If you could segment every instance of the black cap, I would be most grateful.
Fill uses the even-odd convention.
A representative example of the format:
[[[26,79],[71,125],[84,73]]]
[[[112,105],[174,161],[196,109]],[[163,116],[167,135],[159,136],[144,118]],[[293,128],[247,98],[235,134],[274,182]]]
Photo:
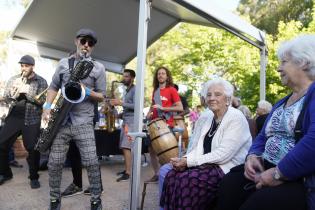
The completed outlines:
[[[92,30],[87,28],[83,28],[79,30],[76,34],[76,38],[81,37],[88,37],[92,38],[95,42],[96,44],[97,42],[97,38],[96,33]]]
[[[22,64],[26,64],[35,65],[35,61],[33,57],[29,55],[24,55],[24,57],[23,55],[18,63]]]

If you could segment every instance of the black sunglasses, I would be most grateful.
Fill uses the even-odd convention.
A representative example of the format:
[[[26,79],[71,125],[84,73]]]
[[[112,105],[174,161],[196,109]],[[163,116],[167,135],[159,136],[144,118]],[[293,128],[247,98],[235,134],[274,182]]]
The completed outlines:
[[[87,41],[89,47],[93,47],[95,44],[96,43],[92,40],[83,38],[81,39],[80,40],[81,45],[85,45]]]

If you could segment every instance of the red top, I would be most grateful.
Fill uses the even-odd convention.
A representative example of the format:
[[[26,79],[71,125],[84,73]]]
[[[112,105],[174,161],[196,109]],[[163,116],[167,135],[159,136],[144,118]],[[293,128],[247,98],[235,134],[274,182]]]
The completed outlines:
[[[162,103],[162,107],[169,107],[173,106],[173,104],[179,101],[180,101],[180,97],[176,89],[175,88],[170,86],[171,87],[167,87],[160,89],[160,96]],[[165,122],[171,127],[174,127],[173,122],[173,116],[171,116],[171,118]],[[152,119],[158,118],[159,117],[158,114],[157,109],[153,109],[153,114]],[[154,94],[153,92],[152,98],[152,102],[153,106],[155,103],[154,98]]]

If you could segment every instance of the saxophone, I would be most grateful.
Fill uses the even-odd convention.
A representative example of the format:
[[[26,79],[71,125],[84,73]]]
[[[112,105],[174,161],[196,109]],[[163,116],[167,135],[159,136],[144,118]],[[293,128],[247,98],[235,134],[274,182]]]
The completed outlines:
[[[41,130],[39,139],[36,145],[35,144],[35,149],[43,153],[47,151],[51,146],[61,124],[71,109],[73,104],[66,99],[69,98],[74,101],[73,96],[79,96],[81,98],[82,91],[79,81],[85,78],[89,75],[92,70],[94,66],[93,62],[84,60],[77,63],[77,64],[71,73],[69,81],[65,85],[66,90],[64,92],[71,95],[69,96],[62,94],[60,95],[55,104],[53,109],[51,111],[49,120],[46,127]]]
[[[116,110],[114,106],[110,105],[109,100],[106,100],[105,102],[104,109],[104,113],[106,117],[106,127],[108,132],[112,132],[115,131],[116,127],[115,128],[116,116],[117,115]],[[116,83],[121,83],[118,81],[112,81],[111,86],[111,98],[115,98],[114,89],[115,82]]]

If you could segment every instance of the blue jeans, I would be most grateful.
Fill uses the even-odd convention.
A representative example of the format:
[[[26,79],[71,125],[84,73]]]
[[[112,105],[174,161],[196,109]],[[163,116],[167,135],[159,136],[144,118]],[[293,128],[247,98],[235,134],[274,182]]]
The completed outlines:
[[[172,165],[169,163],[167,163],[160,167],[159,174],[159,202],[160,200],[163,188],[164,181],[165,177],[169,171],[173,169]],[[160,210],[163,210],[163,207],[160,207]]]

